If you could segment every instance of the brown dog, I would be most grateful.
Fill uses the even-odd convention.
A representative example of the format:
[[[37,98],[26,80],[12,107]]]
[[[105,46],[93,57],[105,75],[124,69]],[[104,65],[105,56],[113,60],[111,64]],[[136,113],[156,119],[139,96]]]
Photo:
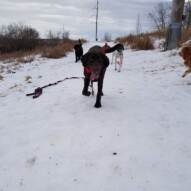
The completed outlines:
[[[183,77],[184,77],[189,73],[191,73],[191,46],[184,46],[186,47],[182,47],[180,54],[180,55],[184,60],[184,65],[189,69],[187,70],[186,70],[182,76]]]
[[[102,90],[103,86],[104,74],[105,76],[106,68],[107,68],[109,64],[109,60],[107,56],[103,53],[102,48],[103,47],[97,46],[92,46],[94,47],[90,48],[88,52],[82,56],[81,61],[84,68],[84,77],[85,75],[84,82],[84,87],[81,95],[90,96],[91,93],[88,90],[89,85],[90,81],[93,82],[98,82],[98,89],[96,101],[95,106],[96,108],[100,108],[101,106],[101,97],[103,94]]]

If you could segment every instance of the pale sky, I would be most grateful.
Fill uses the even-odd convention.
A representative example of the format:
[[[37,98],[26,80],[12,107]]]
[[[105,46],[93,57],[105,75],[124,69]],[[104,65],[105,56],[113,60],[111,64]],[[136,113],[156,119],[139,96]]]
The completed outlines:
[[[97,0],[0,0],[0,25],[7,25],[14,22],[20,22],[26,25],[35,28],[39,32],[41,37],[44,37],[47,31],[51,30],[54,32],[62,31],[64,27],[64,29],[69,32],[71,38],[76,39],[80,38],[84,38],[88,40],[95,40],[95,22],[96,6]],[[139,14],[141,26],[142,32],[146,32],[152,30],[152,23],[148,17],[148,13],[153,11],[155,6],[160,2],[171,2],[171,0],[103,0],[99,0],[98,27],[98,38],[99,40],[103,39],[105,33],[111,34],[112,38],[120,37],[136,31],[136,23]]]

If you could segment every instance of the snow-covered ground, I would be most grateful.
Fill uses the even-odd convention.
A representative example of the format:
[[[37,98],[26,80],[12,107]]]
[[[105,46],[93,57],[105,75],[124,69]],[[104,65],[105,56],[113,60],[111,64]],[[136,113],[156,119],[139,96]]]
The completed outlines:
[[[94,108],[96,96],[82,97],[83,79],[77,79],[67,80],[57,85],[46,88],[39,98],[26,97],[27,93],[33,92],[36,88],[73,76],[83,77],[83,69],[80,62],[75,63],[74,52],[68,54],[66,58],[56,60],[52,59],[45,59],[37,57],[35,61],[26,64],[4,63],[0,62],[1,68],[5,68],[1,74],[5,78],[0,84],[0,191],[140,191],[144,190],[151,191],[189,191],[191,187],[191,84],[191,77],[190,73],[184,78],[180,77],[186,69],[181,58],[176,50],[163,52],[158,49],[151,51],[135,51],[128,49],[124,51],[124,64],[121,73],[114,71],[114,65],[110,65],[106,72],[103,89],[102,108]],[[92,42],[83,45],[85,53],[93,44],[104,45],[104,42]],[[95,83],[94,88],[98,90]],[[111,59],[111,54],[107,56]]]

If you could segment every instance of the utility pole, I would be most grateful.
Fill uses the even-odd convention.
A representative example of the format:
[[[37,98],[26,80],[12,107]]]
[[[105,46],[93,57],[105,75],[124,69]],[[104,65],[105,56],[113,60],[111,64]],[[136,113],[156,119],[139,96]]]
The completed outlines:
[[[98,4],[99,4],[98,0],[97,0],[96,13],[96,27],[95,40],[98,41],[98,35],[97,37],[98,33]]]
[[[171,50],[177,47],[177,43],[181,38],[182,19],[183,11],[185,0],[172,0],[172,9],[171,13],[170,24],[167,32],[166,41],[166,45],[165,50]]]
[[[183,11],[185,0],[173,0],[172,2],[172,6],[171,19],[171,23],[181,23],[182,21],[182,17]]]

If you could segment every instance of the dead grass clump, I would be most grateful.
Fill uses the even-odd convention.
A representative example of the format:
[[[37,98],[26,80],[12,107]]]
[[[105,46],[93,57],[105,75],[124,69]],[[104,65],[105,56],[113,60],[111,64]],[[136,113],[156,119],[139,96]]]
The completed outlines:
[[[42,57],[51,58],[57,59],[60,58],[64,57],[68,54],[66,53],[69,52],[73,50],[73,48],[74,44],[69,42],[61,44],[60,44],[54,47],[50,47],[43,49],[42,53]]]
[[[159,39],[163,39],[166,38],[166,31],[164,30],[157,30],[159,31],[154,31],[149,33],[145,33],[144,36],[151,37]]]
[[[25,77],[25,81],[28,81],[32,79],[33,78],[29,75],[28,75],[26,76]]]
[[[78,43],[78,40],[72,40],[68,39],[67,41],[58,41],[57,45],[54,44],[46,45],[39,46],[39,47],[30,51],[19,51],[8,53],[1,53],[0,51],[0,61],[2,61],[6,63],[15,62],[15,61],[18,63],[29,63],[33,61],[35,57],[35,55],[41,55],[42,57],[53,58],[61,58],[65,56],[66,56],[67,52],[73,51],[73,48],[76,43]],[[84,39],[80,39],[82,43],[82,44],[87,42],[88,41]]]
[[[1,74],[0,77],[0,81],[4,79],[4,78]]]
[[[182,30],[182,33],[181,40],[177,42],[177,46],[180,47],[181,47],[183,43],[188,42],[186,41],[191,40],[191,29],[187,30]]]
[[[16,61],[18,63],[26,63],[31,62],[35,59],[34,58],[36,54],[37,56],[38,52],[37,50],[32,50],[34,51],[20,51],[9,53],[0,54],[0,61],[2,61],[6,63],[8,63]]]
[[[132,49],[141,50],[150,50],[154,49],[153,43],[150,37],[136,37],[138,38],[134,38],[134,40],[132,44],[131,43],[131,47]]]
[[[161,39],[166,37],[166,31],[152,31],[154,32],[147,33],[143,33],[139,35],[133,35],[131,34],[127,36],[121,37],[116,39],[116,41],[123,44],[128,45],[133,49],[140,50],[150,50],[154,49],[153,43],[152,39],[157,39],[155,38]]]
[[[154,49],[153,43],[151,37],[148,35],[143,34],[141,35],[137,35],[139,36],[133,35],[131,33],[131,35],[124,37],[116,39],[116,41],[117,41],[123,44],[129,45],[132,49],[141,50],[150,50]]]
[[[32,63],[30,62],[34,61],[34,55],[29,56],[21,57],[20,57],[16,59],[17,63]]]

